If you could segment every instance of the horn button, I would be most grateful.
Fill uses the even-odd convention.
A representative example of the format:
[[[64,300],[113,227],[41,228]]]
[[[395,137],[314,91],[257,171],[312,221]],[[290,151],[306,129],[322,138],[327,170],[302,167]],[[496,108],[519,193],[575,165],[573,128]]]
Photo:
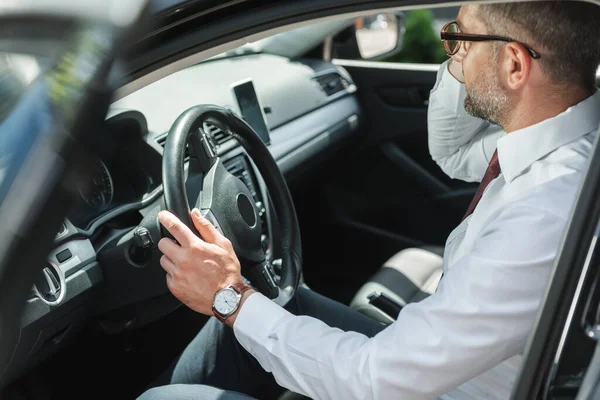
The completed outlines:
[[[264,252],[261,245],[262,226],[251,193],[241,180],[228,172],[224,166],[220,163],[206,178],[212,180],[212,191],[202,191],[198,207],[202,212],[224,235],[230,239],[238,256],[242,255],[251,260],[264,261]]]

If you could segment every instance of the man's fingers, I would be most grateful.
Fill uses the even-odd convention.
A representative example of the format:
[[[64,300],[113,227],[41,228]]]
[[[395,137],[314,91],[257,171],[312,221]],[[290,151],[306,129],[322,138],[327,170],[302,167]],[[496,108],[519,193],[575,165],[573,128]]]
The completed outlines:
[[[220,232],[216,229],[210,221],[202,216],[199,210],[195,208],[191,213],[193,222],[195,226],[199,233],[206,242],[211,243],[216,243],[221,236]]]
[[[172,240],[168,238],[164,238],[159,241],[158,246],[159,250],[167,257],[171,260],[176,260],[179,258],[179,254],[182,250],[182,248]]]
[[[168,257],[165,255],[163,255],[160,260],[160,263],[163,269],[170,275],[170,274],[176,267],[172,260]]]
[[[167,211],[160,211],[158,215],[158,220],[173,236],[182,246],[188,246],[192,243],[194,238],[197,238],[191,230],[173,214]]]

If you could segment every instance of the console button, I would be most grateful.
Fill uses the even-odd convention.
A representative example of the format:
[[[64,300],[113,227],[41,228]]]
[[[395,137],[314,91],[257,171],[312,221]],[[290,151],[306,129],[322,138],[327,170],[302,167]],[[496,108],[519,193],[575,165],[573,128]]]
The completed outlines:
[[[66,249],[56,254],[57,261],[60,263],[62,263],[66,261],[72,257],[72,254],[70,250],[68,249]]]

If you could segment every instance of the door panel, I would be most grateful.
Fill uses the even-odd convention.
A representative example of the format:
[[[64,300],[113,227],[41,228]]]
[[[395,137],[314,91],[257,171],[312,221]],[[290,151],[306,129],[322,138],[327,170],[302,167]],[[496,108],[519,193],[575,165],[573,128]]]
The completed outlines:
[[[359,221],[412,239],[416,242],[443,245],[448,234],[459,223],[478,185],[449,178],[431,158],[428,148],[427,131],[427,110],[429,94],[435,83],[438,65],[405,64],[336,60],[336,63],[347,70],[356,84],[364,114],[364,142],[360,147],[360,157],[364,161],[350,169],[346,176],[352,177],[339,191],[358,191],[364,202],[360,210],[349,210],[349,215]]]
[[[361,137],[346,151],[337,153],[325,170],[314,181],[325,183],[313,189],[320,191],[320,202],[316,204],[314,191],[304,189],[295,194],[303,236],[306,281],[314,289],[344,303],[349,303],[360,286],[371,277],[386,260],[404,248],[431,245],[443,246],[449,234],[460,222],[476,190],[477,184],[450,179],[431,158],[428,148],[427,113],[429,93],[435,83],[438,65],[393,64],[374,62],[335,60],[336,64],[344,67],[354,80],[361,105]],[[314,224],[317,215],[320,223]]]

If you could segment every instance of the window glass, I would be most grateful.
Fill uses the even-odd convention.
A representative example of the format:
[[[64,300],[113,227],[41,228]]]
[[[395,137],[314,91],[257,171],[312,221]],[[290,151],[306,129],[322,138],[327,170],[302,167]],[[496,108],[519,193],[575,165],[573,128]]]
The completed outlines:
[[[405,63],[431,63],[438,64],[443,62],[448,58],[444,50],[443,45],[440,39],[440,29],[449,21],[455,20],[458,13],[459,7],[446,7],[442,8],[421,9],[406,11],[404,14],[404,19],[405,29],[401,51],[381,61]]]

